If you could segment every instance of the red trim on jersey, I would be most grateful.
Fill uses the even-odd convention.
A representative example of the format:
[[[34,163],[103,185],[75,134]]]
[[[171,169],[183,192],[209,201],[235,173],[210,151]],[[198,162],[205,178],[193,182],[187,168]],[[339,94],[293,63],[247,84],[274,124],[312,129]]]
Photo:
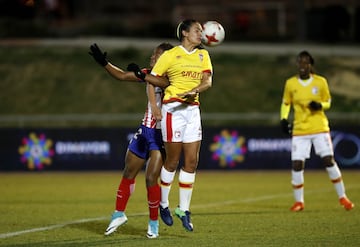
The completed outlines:
[[[207,70],[202,71],[205,73],[211,73],[213,72],[209,69]]]
[[[171,142],[172,140],[172,114],[168,112],[167,111],[166,120],[166,124],[167,142]]]

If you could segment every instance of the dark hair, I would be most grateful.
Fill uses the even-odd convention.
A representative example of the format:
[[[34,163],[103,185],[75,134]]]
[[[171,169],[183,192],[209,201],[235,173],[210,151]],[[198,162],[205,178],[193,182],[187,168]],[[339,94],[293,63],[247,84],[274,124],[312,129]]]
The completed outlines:
[[[164,42],[160,44],[157,48],[162,50],[164,51],[169,50],[173,48],[173,45],[167,42]]]
[[[176,29],[176,36],[179,41],[182,42],[184,35],[183,37],[182,31],[189,31],[192,24],[197,23],[199,22],[193,19],[188,19],[179,23]],[[196,48],[200,49],[204,49],[205,48],[201,45],[203,44],[199,44]]]
[[[300,59],[300,57],[309,57],[310,63],[312,65],[314,65],[315,62],[313,57],[312,56],[308,51],[304,50],[305,51],[302,51],[298,54],[297,59]]]
[[[189,31],[190,28],[193,23],[195,23],[199,22],[193,19],[188,19],[186,20],[185,20],[179,23],[176,30],[176,36],[179,41],[181,41],[183,40],[183,36],[182,31]]]

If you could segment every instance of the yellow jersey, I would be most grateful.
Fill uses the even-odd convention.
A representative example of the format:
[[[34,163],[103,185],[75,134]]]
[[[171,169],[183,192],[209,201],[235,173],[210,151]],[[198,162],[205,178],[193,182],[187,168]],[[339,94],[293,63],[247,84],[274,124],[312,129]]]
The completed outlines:
[[[330,130],[328,120],[323,109],[316,111],[311,111],[308,105],[312,101],[316,101],[322,103],[331,102],[331,98],[328,86],[327,80],[323,77],[312,73],[308,80],[302,80],[297,76],[293,76],[286,81],[283,96],[283,103],[287,105],[292,105],[294,112],[293,135],[303,135],[314,134],[323,132],[327,132]]]
[[[192,98],[186,98],[177,96],[177,94],[186,92],[191,90],[201,83],[203,72],[208,72],[212,73],[212,65],[208,51],[204,49],[196,49],[190,52],[180,45],[164,52],[159,58],[152,70],[151,74],[158,76],[167,76],[169,80],[170,84],[165,88],[163,102],[164,104],[177,101],[179,102],[197,105],[199,104],[199,96]]]

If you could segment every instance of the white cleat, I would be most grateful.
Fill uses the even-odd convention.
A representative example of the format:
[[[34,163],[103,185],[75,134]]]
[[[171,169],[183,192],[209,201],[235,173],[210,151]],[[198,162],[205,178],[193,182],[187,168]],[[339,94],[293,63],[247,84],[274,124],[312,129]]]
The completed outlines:
[[[147,235],[147,237],[151,239],[156,238],[159,236],[159,224],[158,220],[149,220]]]
[[[127,218],[123,211],[121,212],[117,211],[112,214],[111,221],[104,234],[106,236],[111,234],[116,231],[118,227],[126,223],[127,222]]]

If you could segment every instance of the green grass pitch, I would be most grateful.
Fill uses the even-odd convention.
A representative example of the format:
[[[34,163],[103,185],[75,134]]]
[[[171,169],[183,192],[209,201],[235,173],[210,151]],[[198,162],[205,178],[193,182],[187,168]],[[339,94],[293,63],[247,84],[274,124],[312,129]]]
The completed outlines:
[[[360,246],[360,213],[359,209],[360,195],[359,170],[342,170],[348,196],[356,205],[352,211],[345,211],[339,204],[335,191],[324,170],[305,170],[305,210],[297,213],[290,212],[289,207],[294,203],[290,183],[290,171],[208,171],[198,170],[191,205],[194,232],[187,232],[183,229],[179,220],[174,218],[174,225],[169,227],[160,222],[160,236],[156,239],[146,239],[148,215],[143,172],[138,175],[135,193],[130,198],[127,209],[128,223],[122,226],[112,236],[104,236],[103,232],[107,226],[115,204],[115,195],[122,171],[96,172],[32,172],[0,173],[0,246],[65,246],[158,246],[313,246]],[[174,209],[178,202],[178,185],[174,182],[170,197],[170,208]]]

